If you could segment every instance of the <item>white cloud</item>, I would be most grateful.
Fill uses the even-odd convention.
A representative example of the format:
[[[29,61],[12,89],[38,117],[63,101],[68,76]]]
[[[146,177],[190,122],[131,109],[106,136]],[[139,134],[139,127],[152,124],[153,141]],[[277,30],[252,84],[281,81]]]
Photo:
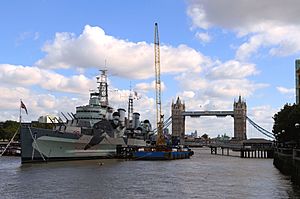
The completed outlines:
[[[140,79],[152,77],[154,76],[154,59],[153,44],[148,44],[145,42],[138,42],[136,43],[125,40],[118,39],[112,36],[106,35],[104,30],[99,27],[93,27],[86,25],[82,34],[77,37],[71,33],[57,33],[53,42],[49,42],[44,46],[43,51],[47,54],[44,58],[36,62],[36,65],[45,68],[55,69],[56,68],[63,68],[78,67],[83,68],[96,67],[103,68],[105,60],[107,60],[107,66],[110,72],[119,76],[123,77]],[[171,46],[161,45],[161,73],[174,73],[188,71],[200,71],[203,65],[210,61],[199,52],[185,45],[180,45],[176,48]]]
[[[248,109],[248,117],[252,120],[258,125],[271,133],[272,133],[273,126],[273,122],[274,122],[272,118],[277,111],[278,113],[278,110],[274,108],[269,105],[261,105],[263,106],[258,106],[252,107]],[[265,137],[266,139],[270,139],[269,137],[265,136],[254,128],[249,122],[246,123],[248,124],[247,127],[248,137]]]
[[[39,32],[35,32],[25,31],[27,32],[23,32],[19,34],[16,40],[16,45],[19,45],[26,40],[34,40],[34,41],[39,39],[40,35]]]
[[[199,32],[198,31],[195,35],[196,38],[202,42],[207,43],[211,41],[211,38],[209,34],[207,33]]]
[[[208,77],[211,79],[238,79],[253,75],[258,73],[256,69],[254,64],[244,63],[239,62],[234,60],[230,60],[228,61],[220,64],[220,65],[213,68],[211,70],[208,74]]]
[[[239,62],[234,60],[230,60],[224,63],[217,61],[210,66],[205,69],[202,73],[183,73],[175,78],[178,82],[182,90],[196,91],[203,95],[212,97],[232,99],[239,95],[243,95],[244,97],[248,97],[252,95],[258,89],[264,88],[269,85],[261,83],[255,83],[245,78],[259,73],[258,72],[254,64],[244,63]]]
[[[246,41],[241,44],[236,53],[236,57],[240,60],[244,60],[246,59],[263,47],[268,49],[270,55],[283,56],[294,54],[300,52],[300,40],[298,36],[300,33],[300,23],[297,19],[300,17],[299,10],[300,2],[296,0],[290,0],[286,1],[276,0],[274,1],[268,0],[256,2],[257,1],[238,0],[221,1],[199,0],[190,0],[188,3],[188,7],[187,14],[191,17],[193,26],[195,28],[208,29],[214,27],[219,27],[223,29],[230,30],[236,33],[238,37],[243,37]]]
[[[48,94],[42,94],[34,92],[26,88],[22,87],[8,88],[4,87],[0,87],[0,92],[6,94],[0,96],[0,109],[6,114],[0,116],[0,121],[4,121],[8,119],[14,119],[19,117],[20,98],[26,106],[28,111],[28,115],[22,113],[24,121],[31,121],[31,120],[35,121],[39,116],[47,114],[51,114],[58,115],[61,111],[66,112],[74,112],[76,106],[83,103],[88,103],[86,97],[81,97],[76,100],[72,100],[68,97],[64,96],[60,97],[56,97],[52,95]]]
[[[282,94],[294,94],[295,93],[295,89],[293,88],[287,88],[280,86],[276,87],[276,89]]]
[[[83,93],[88,92],[89,89],[95,87],[95,80],[89,79],[83,75],[74,75],[70,77],[66,77],[62,75],[49,70],[40,69],[37,67],[24,66],[18,65],[0,64],[0,82],[1,82],[7,85],[31,86],[35,85],[47,90],[64,92],[77,93]]]
[[[226,29],[252,29],[255,23],[259,25],[261,21],[269,21],[276,22],[279,24],[299,24],[299,21],[297,19],[299,16],[299,12],[300,2],[296,0],[289,0],[285,1],[277,0],[266,0],[257,2],[245,0],[212,1],[210,0],[189,0],[187,13],[191,18],[194,25],[201,28],[206,29],[212,26],[218,26],[222,27]]]
[[[224,80],[217,80],[210,82],[210,87],[204,92],[208,95],[218,97],[222,97],[233,98],[239,95],[246,96],[244,97],[249,97],[258,89],[265,88],[269,85],[265,84],[254,83],[246,79],[226,79]]]
[[[184,91],[182,94],[183,98],[193,98],[195,95],[196,94],[192,91]]]
[[[155,85],[155,80],[150,83],[146,83],[146,82],[136,84],[135,88],[136,88],[137,91],[145,93],[150,91],[154,91],[154,93],[156,88]],[[161,90],[162,92],[165,91],[166,87],[164,82],[161,81]]]

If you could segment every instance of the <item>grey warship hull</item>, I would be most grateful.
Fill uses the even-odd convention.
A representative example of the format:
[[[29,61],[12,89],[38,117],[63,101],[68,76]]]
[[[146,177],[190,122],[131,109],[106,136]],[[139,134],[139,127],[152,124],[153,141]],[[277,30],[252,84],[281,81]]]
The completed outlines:
[[[21,157],[22,163],[39,162],[48,161],[71,160],[95,159],[98,158],[112,158],[116,157],[116,150],[117,146],[128,146],[132,145],[145,146],[146,142],[142,140],[126,138],[122,138],[102,137],[100,141],[96,145],[90,146],[94,136],[90,135],[81,135],[73,133],[63,133],[56,131],[47,129],[23,127],[21,129]]]

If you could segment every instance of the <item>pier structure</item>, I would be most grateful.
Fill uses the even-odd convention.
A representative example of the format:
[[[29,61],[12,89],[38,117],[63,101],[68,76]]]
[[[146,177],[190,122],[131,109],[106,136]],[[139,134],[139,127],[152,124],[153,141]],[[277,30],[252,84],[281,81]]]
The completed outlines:
[[[221,154],[218,155],[225,155],[230,156],[234,155],[229,153],[231,152],[229,151],[239,152],[239,156],[242,158],[273,158],[274,149],[273,148],[273,144],[271,141],[263,139],[248,139],[250,140],[245,140],[239,143],[226,143],[210,144],[209,146],[211,150],[211,154],[217,155],[220,150],[217,149],[221,149]]]
[[[1,156],[1,155],[8,156],[20,156],[21,150],[20,142],[16,141],[14,141],[10,143],[7,141],[0,141],[0,158]]]

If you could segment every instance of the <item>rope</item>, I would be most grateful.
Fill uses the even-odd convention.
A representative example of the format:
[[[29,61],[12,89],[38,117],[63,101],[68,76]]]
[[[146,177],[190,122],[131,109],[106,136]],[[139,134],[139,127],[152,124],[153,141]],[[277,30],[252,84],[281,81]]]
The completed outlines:
[[[0,157],[3,156],[3,155],[13,140],[18,132],[20,128],[20,126],[19,126],[15,133],[9,142],[6,146],[4,150],[0,155]]]
[[[39,148],[35,138],[34,138],[30,127],[28,125],[28,128],[29,130],[34,143],[35,143],[36,147],[37,147],[38,151],[40,154],[44,162],[45,161],[46,161],[43,154],[41,152]],[[34,151],[34,148],[33,149]],[[33,160],[33,157],[32,158]]]

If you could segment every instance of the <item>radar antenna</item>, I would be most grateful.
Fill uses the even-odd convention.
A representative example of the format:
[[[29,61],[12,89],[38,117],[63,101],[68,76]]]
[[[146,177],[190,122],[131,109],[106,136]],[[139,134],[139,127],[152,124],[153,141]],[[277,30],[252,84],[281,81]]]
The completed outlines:
[[[107,69],[103,69],[99,71],[101,71],[100,78],[99,76],[95,77],[97,78],[97,82],[99,85],[98,87],[99,91],[100,105],[103,106],[108,106],[108,92],[107,75]]]

